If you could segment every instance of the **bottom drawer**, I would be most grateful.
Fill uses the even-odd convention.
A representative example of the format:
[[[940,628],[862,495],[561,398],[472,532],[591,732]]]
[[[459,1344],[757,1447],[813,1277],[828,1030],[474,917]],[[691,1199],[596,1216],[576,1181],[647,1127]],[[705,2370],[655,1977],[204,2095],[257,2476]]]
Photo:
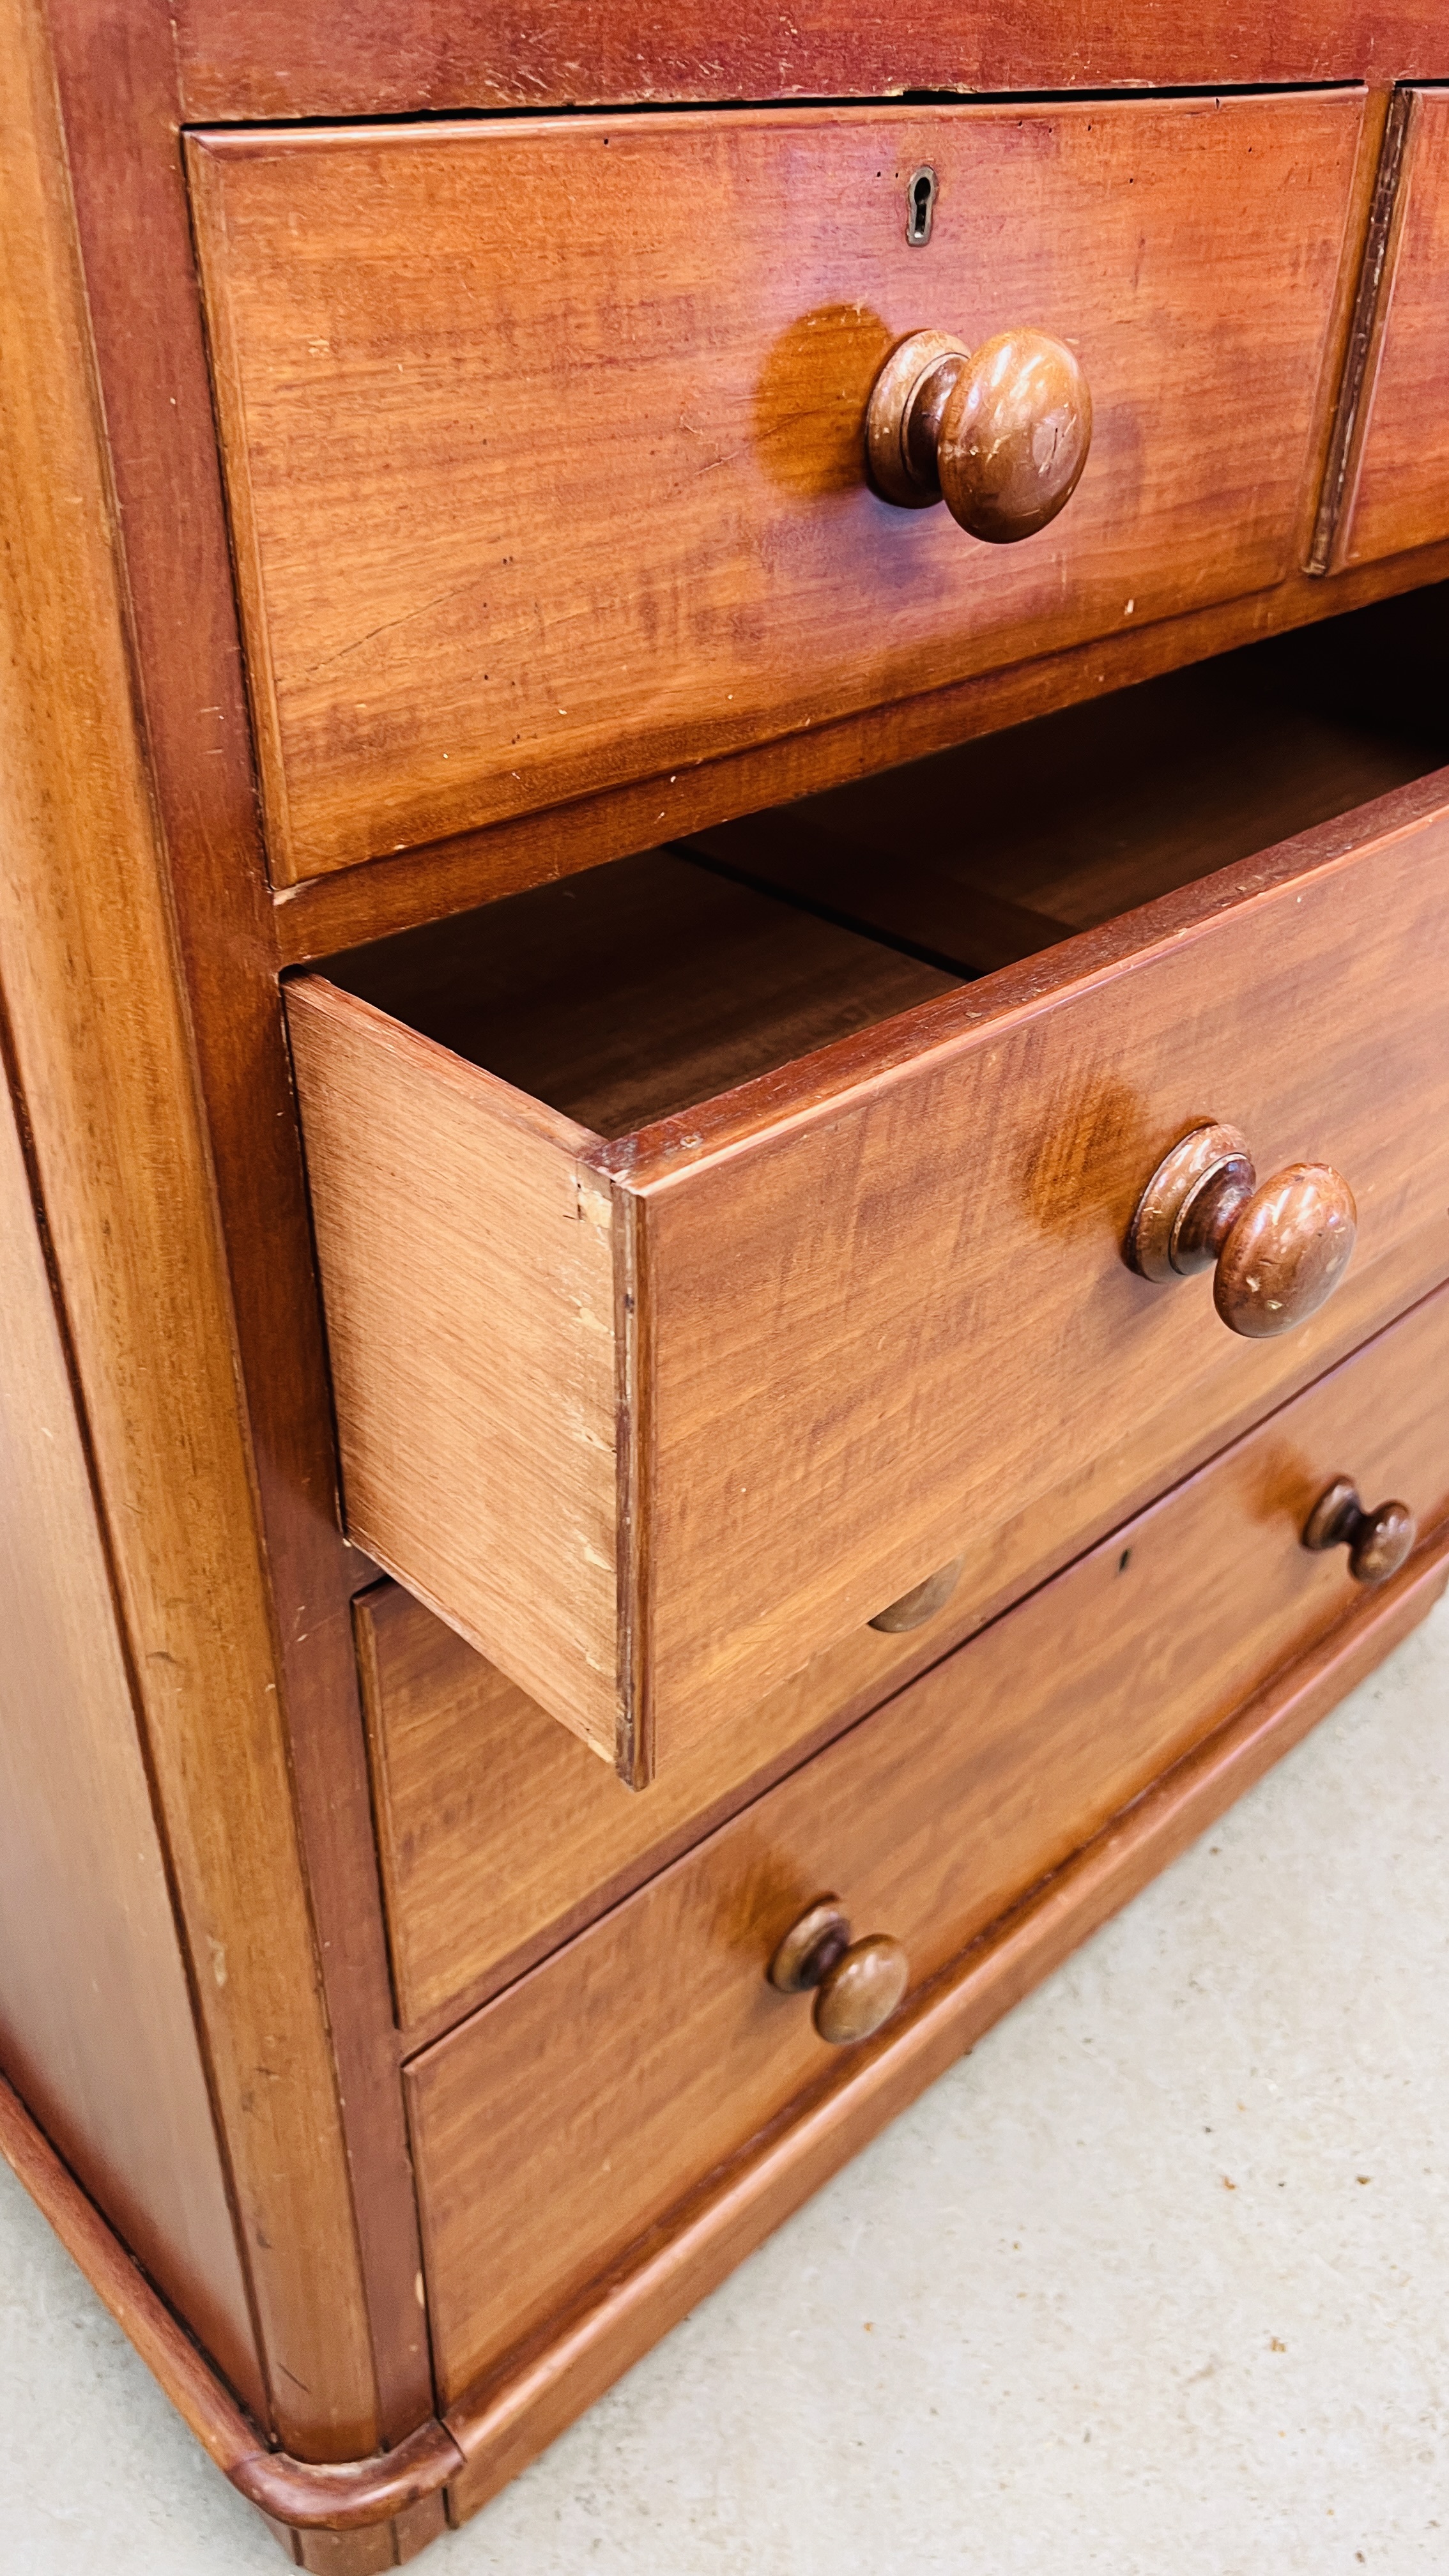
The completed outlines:
[[[834,2056],[813,2025],[810,1995],[777,1993],[765,1972],[786,1931],[827,1890],[841,1898],[857,1933],[887,1932],[906,1947],[913,1987],[932,1975],[1290,1659],[1333,1627],[1359,1595],[1345,1548],[1312,1554],[1299,1542],[1315,1502],[1338,1475],[1352,1476],[1370,1507],[1400,1495],[1427,1529],[1449,1513],[1449,1291],[1441,1292],[808,1762],[410,2065],[407,2076],[436,2359],[446,2403],[568,2300],[685,2192],[821,2076]]]

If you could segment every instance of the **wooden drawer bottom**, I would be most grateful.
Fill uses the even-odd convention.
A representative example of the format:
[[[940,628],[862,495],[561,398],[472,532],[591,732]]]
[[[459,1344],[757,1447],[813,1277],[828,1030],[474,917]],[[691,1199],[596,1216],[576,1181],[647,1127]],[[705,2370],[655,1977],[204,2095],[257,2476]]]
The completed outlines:
[[[840,1895],[858,1933],[887,1930],[905,1944],[918,1988],[1363,1598],[1341,1550],[1314,1556],[1299,1543],[1310,1508],[1334,1475],[1353,1475],[1370,1505],[1399,1494],[1433,1527],[1449,1512],[1449,1290],[1434,1297],[778,1785],[412,2064],[407,2075],[435,2350],[446,2404],[569,2301],[702,2178],[830,2074],[836,2055],[815,2035],[808,1998],[775,1993],[764,1972],[785,1930],[826,1889]]]

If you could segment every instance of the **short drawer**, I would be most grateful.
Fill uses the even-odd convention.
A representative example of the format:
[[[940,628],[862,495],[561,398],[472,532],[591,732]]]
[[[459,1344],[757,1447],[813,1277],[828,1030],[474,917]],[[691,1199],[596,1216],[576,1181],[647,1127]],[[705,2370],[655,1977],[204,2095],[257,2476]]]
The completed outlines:
[[[749,746],[1041,653],[1275,584],[1299,563],[1333,369],[1330,339],[1364,105],[1359,91],[918,108],[778,109],[196,134],[188,146],[273,867],[288,882]],[[1023,544],[978,544],[937,509],[891,508],[866,485],[864,423],[871,387],[894,343],[925,326],[980,344],[1023,325],[1065,342],[1085,371],[1095,421],[1086,474],[1061,518]],[[908,239],[912,189],[934,188],[928,239]]]
[[[1353,1477],[1369,1518],[1391,1497],[1415,1505],[1426,1534],[1449,1509],[1449,1293],[1442,1292],[731,1820],[729,1824],[410,2065],[407,2080],[435,2352],[445,2402],[494,2364],[837,2062],[813,2025],[809,1996],[777,1993],[765,1973],[787,1930],[827,1891],[840,1900],[856,1936],[884,1932],[905,1946],[913,1991],[1364,1596],[1343,1548],[1310,1554],[1300,1537],[1325,1489]]]
[[[902,1634],[862,1626],[668,1770],[646,1798],[637,1797],[572,1736],[403,1588],[388,1582],[360,1596],[354,1608],[399,2021],[413,2044],[504,1985],[707,1832],[728,1813],[952,1646],[961,1628],[947,1611]]]
[[[1449,537],[1449,88],[1425,89],[1402,93],[1391,116],[1390,153],[1400,155],[1373,332],[1358,400],[1356,430],[1339,507],[1335,565],[1354,565],[1398,554]]]
[[[339,1420],[348,1527],[359,1543],[527,1692],[639,1782],[712,1735],[900,1594],[1026,1514],[1039,1562],[1083,1529],[1082,1462],[1097,1460],[1096,1527],[1166,1482],[1303,1378],[1303,1327],[1266,1341],[1224,1331],[1207,1276],[1151,1282],[1126,1266],[1133,1211],[1161,1156],[1207,1119],[1243,1130],[1265,1177],[1302,1158],[1334,1165],[1358,1199],[1358,1247],[1344,1287],[1367,1331],[1449,1252],[1449,809],[1428,779],[1264,854],[1257,841],[1426,767],[1433,745],[1304,710],[1318,665],[1272,649],[1038,725],[876,789],[874,872],[932,893],[937,963],[682,856],[633,859],[394,941],[291,984],[290,1009]],[[986,874],[958,866],[978,757],[1011,767],[1034,828],[999,831]],[[1393,691],[1392,631],[1370,621],[1362,686]],[[971,979],[1008,938],[1038,952]]]

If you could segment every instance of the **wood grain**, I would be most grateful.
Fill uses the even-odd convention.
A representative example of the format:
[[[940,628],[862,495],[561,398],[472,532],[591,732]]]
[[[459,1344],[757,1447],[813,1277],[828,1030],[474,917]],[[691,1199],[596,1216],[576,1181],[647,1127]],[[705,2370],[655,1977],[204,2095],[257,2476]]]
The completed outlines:
[[[451,2521],[473,2513],[855,2150],[1290,1747],[1428,1611],[1449,1578],[1449,1548],[1442,1538],[1426,1547],[1394,1581],[1299,1660],[934,1982],[902,2024],[849,2058],[833,2079],[762,2135],[550,2328],[451,2408],[448,2425],[428,2424],[386,2458],[322,2469],[254,2449],[254,2431],[5,2083],[0,2080],[0,2149],[210,2456],[253,2502],[285,2547],[291,2513],[315,2530],[391,2517],[399,2563],[407,2563],[436,2528],[436,2497],[445,2484]]]
[[[390,1582],[362,1596],[356,1606],[400,2019],[412,2033],[449,2021],[484,1988],[498,1988],[707,1830],[729,1809],[881,1697],[901,1674],[941,1652],[949,1627],[908,1641],[859,1630],[667,1772],[645,1799],[633,1796],[521,1690],[406,1591]]]
[[[736,754],[686,762],[665,778],[602,790],[546,814],[520,818],[278,891],[273,936],[283,966],[307,963],[666,841],[696,833],[911,762],[1061,709],[1092,702],[1200,659],[1297,630],[1312,632],[1369,603],[1386,603],[1449,577],[1449,543],[1344,572],[1331,584],[1300,573],[1265,592],[1032,660],[898,704],[882,706]]]
[[[757,112],[193,138],[190,151],[274,875],[282,883],[701,759],[1281,580],[1301,558],[1363,113],[1359,92],[969,108]],[[1022,547],[978,547],[939,512],[892,511],[865,487],[862,419],[873,379],[893,340],[926,321],[979,340],[1009,324],[1037,325],[1070,342],[1092,386],[1096,434],[1086,476],[1061,520]],[[904,240],[904,181],[925,160],[942,174],[932,241],[923,254]],[[547,257],[534,255],[538,207],[550,208]],[[689,203],[688,226],[660,222],[660,207]],[[567,397],[587,370],[587,411]]]
[[[1285,1671],[926,1989],[917,2006],[762,2134],[590,2287],[577,2304],[461,2397],[447,2416],[469,2466],[449,2489],[451,2515],[460,2522],[495,2494],[835,2171],[1284,1755],[1426,1615],[1449,1580],[1449,1542],[1441,1538],[1379,1595]]]
[[[290,1016],[306,1130],[310,1185],[327,1286],[348,1529],[381,1565],[412,1570],[419,1595],[447,1613],[598,1750],[629,1768],[631,1711],[621,1705],[617,1647],[619,1561],[614,1216],[609,1186],[582,1161],[585,1132],[319,979],[292,989]],[[443,1366],[431,1321],[439,1323],[450,1355]]]
[[[438,2370],[446,2404],[614,2261],[699,2179],[783,2111],[821,2072],[822,2045],[802,2002],[775,1993],[765,1974],[783,1934],[824,1888],[839,1893],[856,1933],[887,1932],[906,1945],[916,1990],[1348,1610],[1355,1589],[1344,1566],[1301,1547],[1301,1525],[1337,1463],[1374,1486],[1421,1498],[1426,1528],[1449,1515],[1446,1405],[1422,1400],[1449,1370],[1449,1296],[1440,1294],[727,1824],[721,1831],[411,2066],[408,2079]]]
[[[431,2541],[441,2536],[448,2529],[444,2494],[440,2488],[419,2498],[403,2515],[392,2520],[349,2531],[300,2530],[295,2533],[295,2563],[315,2576],[367,2576],[411,2563]]]
[[[0,1589],[5,1648],[0,1664],[0,2064],[150,2275],[188,2318],[232,2385],[260,2412],[265,2392],[161,1838],[158,1833],[85,1448],[7,1083],[0,1095]]]
[[[175,16],[180,89],[188,119],[338,117],[609,102],[882,96],[909,90],[1010,92],[1125,86],[1228,86],[1360,78],[1439,77],[1449,73],[1449,50],[1436,0],[1284,0],[1269,13],[1246,13],[1238,0],[1179,0],[1169,13],[1151,0],[1054,0],[1026,11],[1009,0],[967,0],[947,16],[924,0],[816,0],[786,9],[776,0],[736,0],[727,15],[691,0],[664,15],[636,0],[510,0],[485,14],[461,4],[420,13],[410,0],[355,0],[342,17],[310,0],[179,0]]]
[[[603,1748],[604,1674],[619,1674],[618,1737],[632,1775],[673,1760],[956,1554],[972,1530],[1017,1515],[1061,1487],[1113,1417],[1134,1421],[1164,1462],[1234,1400],[1201,1280],[1157,1290],[1129,1275],[1121,1248],[1139,1194],[1167,1147],[1207,1112],[1250,1131],[1265,1169],[1307,1156],[1344,1171],[1361,1205],[1360,1270],[1442,1219],[1449,1170],[1439,1152],[1449,818],[1431,781],[1213,877],[605,1148],[320,977],[291,988],[350,1511],[359,1541],[522,1686]],[[523,1603],[552,1551],[556,1587],[582,1493],[609,1511],[594,1451],[580,1486],[535,1492],[526,1528],[477,1463],[493,1417],[475,1305],[498,1221],[481,1189],[448,1182],[455,1140],[536,1127],[562,1206],[590,1168],[634,1208],[640,1344],[614,1337],[625,1419],[646,1463],[614,1525],[632,1551],[618,1628],[606,1628],[603,1582],[572,1667],[540,1689],[537,1640],[498,1623],[502,1586]],[[625,1669],[624,1631],[648,1639],[641,1672]],[[551,1596],[552,1617],[578,1616],[574,1585]],[[415,1437],[419,1406],[435,1409],[437,1436]],[[578,1367],[586,1344],[558,1306]]]
[[[1356,444],[1368,362],[1374,339],[1383,276],[1396,213],[1404,143],[1413,103],[1413,91],[1399,89],[1374,95],[1365,122],[1365,143],[1373,136],[1377,154],[1370,187],[1361,167],[1360,195],[1353,232],[1362,247],[1343,342],[1343,356],[1321,479],[1316,520],[1304,570],[1317,577],[1331,564],[1349,463]]]
[[[399,2010],[413,2048],[441,2034],[778,1777],[1003,1610],[1250,1425],[1267,1406],[1313,1380],[1449,1275],[1449,1230],[1427,1228],[1358,1277],[1283,1350],[1236,1346],[1222,1335],[1217,1371],[1191,1413],[1175,1416],[1176,1444],[1163,1417],[1117,1421],[1049,1494],[973,1533],[967,1564],[945,1609],[914,1635],[880,1634],[864,1624],[838,1639],[736,1720],[669,1764],[643,1800],[632,1795],[538,1705],[403,1588],[389,1582],[360,1597],[356,1612]]]
[[[14,2090],[0,2077],[0,2150],[95,2291],[212,2460],[276,2531],[288,2529],[346,2531],[393,2523],[402,2537],[437,2527],[426,2507],[462,2463],[447,2428],[430,2418],[387,2453],[334,2463],[310,2463],[264,2447],[257,2431],[27,2112]]]
[[[276,1641],[259,1560],[252,1465],[238,1412],[232,1320],[152,794],[141,740],[106,456],[100,442],[88,325],[51,61],[33,9],[8,0],[0,25],[7,113],[0,131],[0,212],[5,238],[6,389],[0,428],[0,620],[7,681],[0,699],[0,929],[13,1041],[126,1631],[260,2334],[271,2424],[286,2438],[349,2456],[372,2440],[376,2398],[336,2080],[278,1705]]]
[[[1359,437],[1349,463],[1334,559],[1336,564],[1357,564],[1430,544],[1449,535],[1449,322],[1444,286],[1449,273],[1449,92],[1419,91],[1413,96],[1385,268],[1359,412]]]
[[[337,1532],[334,1441],[295,1112],[276,975],[274,917],[263,866],[224,506],[179,139],[173,28],[160,0],[46,0],[74,210],[105,420],[150,793],[161,830],[161,882],[174,927],[236,1345],[227,1365],[259,1517],[259,1549],[249,1560],[234,1522],[235,1580],[251,1587],[275,1633],[277,1712],[307,1855],[307,1884],[330,2048],[347,2113],[346,2198],[333,2205],[339,2247],[354,2223],[382,2439],[400,2439],[432,2403],[426,2337],[415,2295],[416,2225],[392,2046],[390,1999],[348,1606],[360,1569]],[[193,1664],[197,1736],[188,1754],[202,1776],[224,1696],[218,1676]],[[331,2349],[348,2372],[355,2352],[344,2299]],[[314,2350],[305,2366],[315,2391],[325,2364]],[[201,1567],[194,1596],[210,1598],[209,1569]]]
[[[1358,1195],[1362,1267],[1402,1234],[1441,1224],[1448,1180],[1425,1109],[1448,1076],[1444,897],[1432,889],[1449,860],[1449,816],[1400,836],[1392,797],[1361,817],[1359,852],[1262,885],[1250,867],[1202,883],[1195,921],[1170,897],[1134,916],[1145,943],[1134,959],[1072,975],[1072,942],[880,1030],[874,1066],[848,1041],[856,1083],[819,1078],[845,1048],[818,1059],[809,1099],[763,1084],[638,1140],[625,1185],[642,1199],[643,1291],[655,1318],[651,1377],[653,1681],[659,1765],[827,1642],[956,1553],[977,1524],[1052,1488],[1118,1411],[1144,1424],[1202,1404],[1220,1330],[1201,1279],[1159,1289],[1131,1279],[1120,1250],[1137,1196],[1164,1149],[1206,1112],[1252,1131],[1266,1169],[1297,1158],[1331,1160]],[[1046,975],[1056,961],[1058,989],[1012,1006],[1007,989]]]
[[[952,988],[961,978],[814,918],[799,908],[652,851],[490,908],[466,922],[430,925],[329,965],[330,980],[597,1135],[616,1138],[790,1063]],[[1037,918],[1035,946],[1050,934]]]

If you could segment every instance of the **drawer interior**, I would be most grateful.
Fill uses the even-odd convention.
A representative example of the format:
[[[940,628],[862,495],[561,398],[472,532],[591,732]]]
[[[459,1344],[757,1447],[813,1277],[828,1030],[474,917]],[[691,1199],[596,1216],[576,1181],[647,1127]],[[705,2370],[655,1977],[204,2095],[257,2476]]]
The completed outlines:
[[[711,833],[692,843],[628,858],[332,961],[331,980],[605,1139],[618,1140],[1140,906],[1361,805],[1449,761],[1449,718],[1440,684],[1449,600],[1437,587],[1225,656]]]
[[[1241,1125],[1268,1173],[1310,1153],[1360,1193],[1361,1237],[1342,1315],[1393,1312],[1394,1282],[1442,1276],[1442,1014],[1449,831],[1435,690],[1444,603],[1432,595],[1174,676],[678,848],[644,853],[344,957],[287,995],[351,1537],[529,1697],[644,1786],[893,1601],[1012,1524],[1032,1562],[1054,1558],[1302,1378],[1300,1335],[1250,1346],[1221,1328],[1206,1277],[1163,1288],[1128,1269],[1122,1241],[1144,1183],[1168,1147],[1206,1113]]]

